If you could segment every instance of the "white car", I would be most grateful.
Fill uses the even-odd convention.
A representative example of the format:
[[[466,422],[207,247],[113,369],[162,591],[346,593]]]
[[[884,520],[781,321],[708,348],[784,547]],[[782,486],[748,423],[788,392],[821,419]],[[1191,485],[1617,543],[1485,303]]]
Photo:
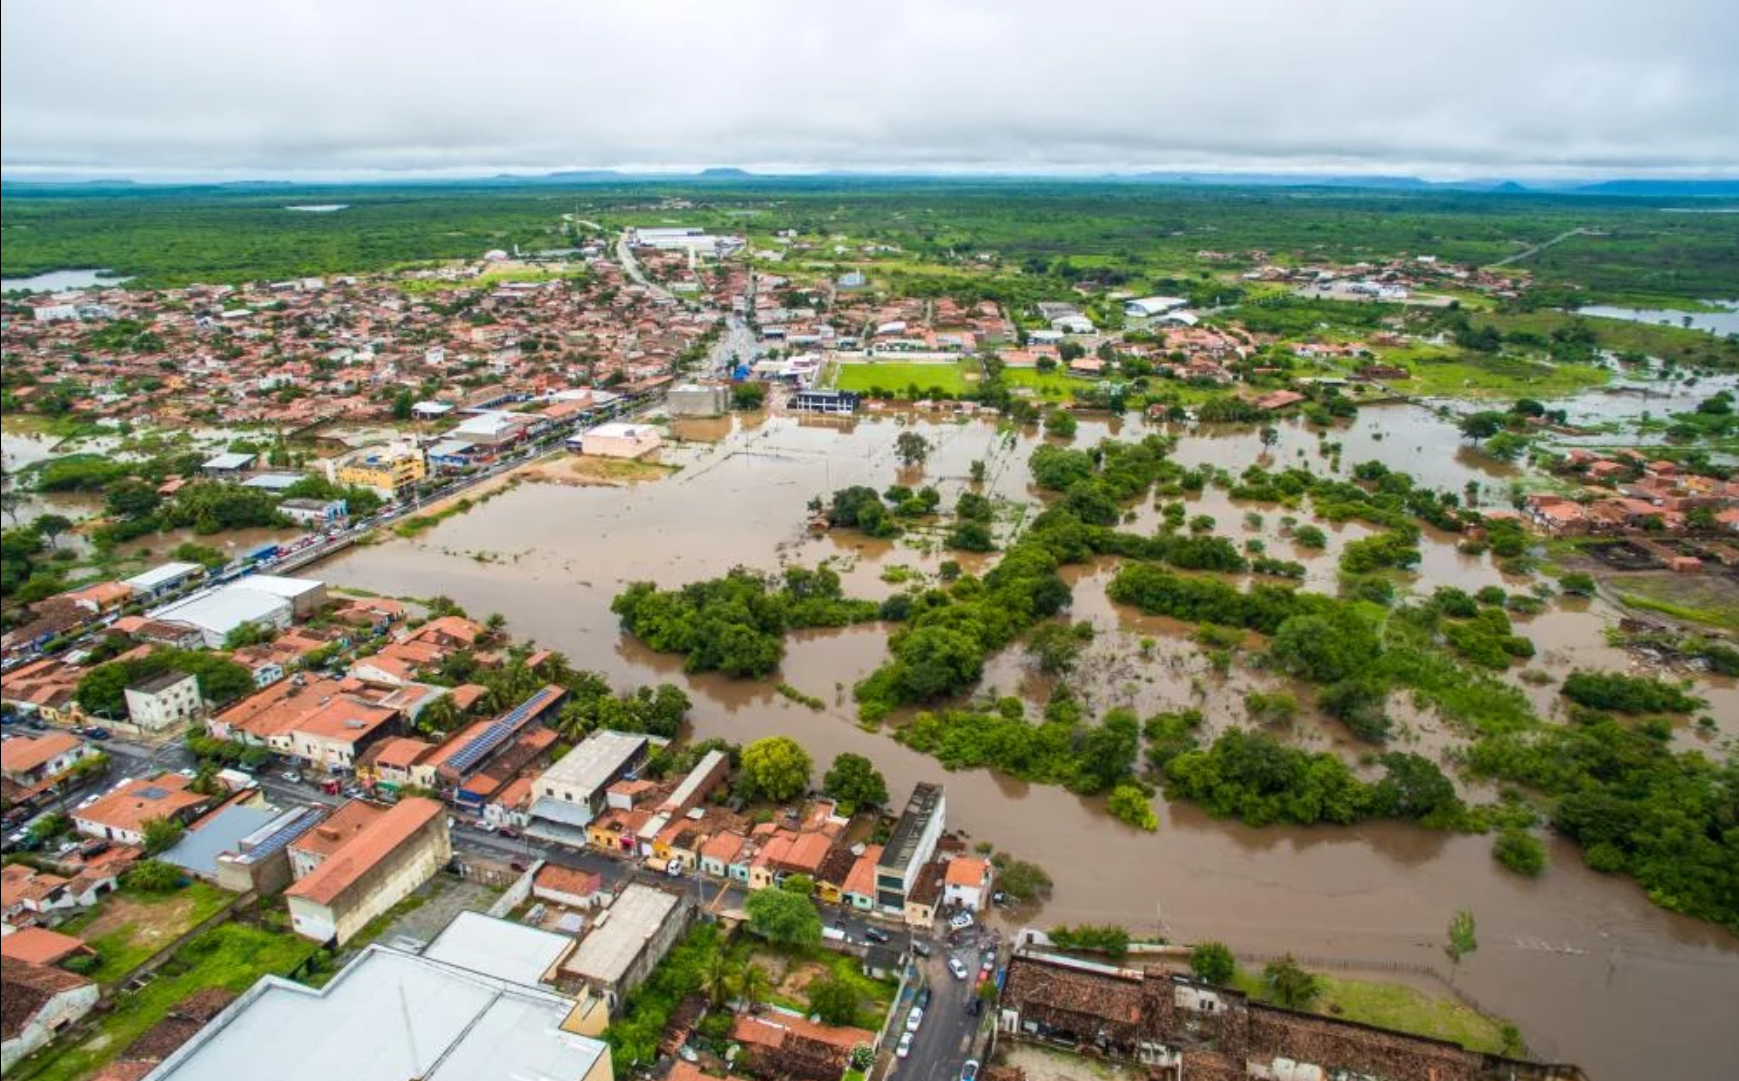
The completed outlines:
[[[918,1007],[914,1007],[909,1014],[906,1023],[906,1030],[909,1032],[915,1032],[921,1025],[924,1015],[923,1009]]]
[[[897,1046],[896,1052],[896,1056],[901,1059],[908,1057],[912,1048],[914,1036],[912,1032],[908,1031],[902,1034]]]
[[[974,925],[974,919],[970,912],[961,912],[949,920],[949,926],[955,930],[963,930],[969,928]]]
[[[964,980],[968,978],[969,971],[965,964],[957,957],[950,957],[948,964],[949,969],[956,979]]]
[[[292,771],[286,771],[282,776],[284,781],[291,784],[297,784],[301,782],[302,778],[298,772]]]

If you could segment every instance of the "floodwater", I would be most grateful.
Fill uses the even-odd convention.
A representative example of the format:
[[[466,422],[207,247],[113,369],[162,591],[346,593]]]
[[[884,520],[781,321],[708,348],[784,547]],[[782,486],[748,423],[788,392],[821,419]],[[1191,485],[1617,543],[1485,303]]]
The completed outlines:
[[[1610,306],[1590,306],[1577,309],[1575,314],[1651,324],[1661,324],[1703,331],[1718,335],[1739,334],[1739,301],[1711,301],[1709,303],[1727,310],[1717,312],[1686,312],[1668,309],[1639,309]]]
[[[775,419],[692,426],[662,457],[682,470],[663,480],[619,489],[523,484],[417,538],[353,550],[311,572],[331,582],[402,596],[449,595],[478,617],[501,611],[514,631],[624,685],[672,680],[689,690],[695,734],[744,741],[779,733],[800,738],[822,764],[844,750],[872,756],[897,793],[922,780],[947,782],[950,825],[1043,865],[1057,881],[1055,896],[1033,922],[1114,922],[1183,939],[1221,938],[1244,950],[1447,968],[1441,947],[1451,913],[1470,908],[1478,919],[1481,949],[1454,974],[1457,985],[1489,1010],[1516,1020],[1537,1056],[1579,1061],[1596,1079],[1725,1077],[1739,1051],[1739,938],[1653,906],[1633,883],[1589,872],[1570,845],[1552,841],[1550,870],[1537,881],[1510,875],[1492,861],[1490,838],[1439,834],[1393,823],[1329,829],[1255,828],[1211,820],[1189,805],[1161,805],[1161,830],[1145,835],[1107,817],[1097,802],[982,771],[947,775],[937,763],[855,723],[849,688],[885,659],[885,632],[873,625],[792,635],[779,678],[827,703],[817,712],[783,699],[766,684],[683,674],[680,657],[656,655],[621,634],[608,602],[630,580],[650,580],[669,588],[743,565],[767,569],[834,558],[852,594],[881,598],[897,588],[882,577],[894,565],[933,575],[947,554],[854,536],[807,533],[806,501],[849,484],[936,483],[947,507],[966,486],[971,460],[986,461],[988,491],[1036,510],[1025,461],[1036,439],[1006,436],[987,421],[917,425],[936,445],[922,471],[902,470],[892,452],[902,422],[884,417],[854,421]],[[1129,703],[1142,712],[1199,705],[1213,730],[1243,721],[1242,694],[1283,685],[1236,662],[1224,677],[1211,669],[1183,625],[1114,607],[1103,594],[1111,563],[1068,569],[1076,591],[1072,614],[1098,630],[1076,680],[1096,710]],[[1505,485],[1508,467],[1464,453],[1454,429],[1422,408],[1373,408],[1327,439],[1342,443],[1344,468],[1374,456],[1439,487]],[[1533,663],[1558,681],[1575,665],[1625,666],[1601,635],[1617,614],[1596,600],[1517,622],[1541,647]],[[1223,535],[1261,538],[1271,553],[1307,563],[1311,588],[1332,588],[1339,546],[1370,531],[1355,522],[1331,530],[1326,553],[1297,553],[1281,533],[1282,508],[1234,504],[1214,487],[1192,500],[1191,513],[1213,514]],[[1237,471],[1263,457],[1325,464],[1315,432],[1287,422],[1270,449],[1249,429],[1186,434],[1176,457]],[[1426,536],[1422,582],[1509,586],[1488,558],[1457,553],[1451,537]],[[1041,702],[1049,686],[1012,650],[988,663],[984,686]],[[1397,703],[1401,746],[1435,756],[1458,741],[1439,722]],[[1727,736],[1739,734],[1739,694],[1731,687],[1701,687]],[[1150,431],[1139,421],[1083,420],[1076,445],[1089,446],[1112,431],[1125,440]],[[1332,724],[1298,721],[1300,741],[1358,752]],[[1529,690],[1541,709],[1554,708],[1550,686]],[[1134,528],[1151,528],[1156,510],[1138,507]]]
[[[0,279],[0,292],[19,290],[35,293],[44,292],[51,293],[64,291],[114,287],[129,281],[129,277],[117,276],[106,270],[96,269],[76,269],[51,271],[27,277]]]

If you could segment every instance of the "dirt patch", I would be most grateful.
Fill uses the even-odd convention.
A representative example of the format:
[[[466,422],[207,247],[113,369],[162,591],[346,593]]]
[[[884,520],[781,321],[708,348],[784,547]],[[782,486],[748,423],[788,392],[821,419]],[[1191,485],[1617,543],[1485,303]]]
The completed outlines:
[[[191,924],[196,898],[184,893],[161,900],[146,901],[118,893],[106,898],[98,915],[80,931],[80,937],[88,941],[124,931],[132,945],[157,949],[171,942]]]
[[[666,478],[676,468],[648,460],[630,460],[580,456],[563,461],[526,468],[522,478],[531,482],[576,487],[622,487]]]
[[[1133,1071],[1111,1063],[1037,1046],[1010,1041],[1003,1044],[997,1058],[999,1064],[1018,1068],[1024,1071],[1027,1081],[1082,1081],[1089,1078],[1101,1081],[1119,1081],[1137,1076]]]
[[[793,962],[779,975],[775,990],[779,997],[808,1000],[807,987],[813,982],[827,977],[830,973],[825,966],[812,962]]]

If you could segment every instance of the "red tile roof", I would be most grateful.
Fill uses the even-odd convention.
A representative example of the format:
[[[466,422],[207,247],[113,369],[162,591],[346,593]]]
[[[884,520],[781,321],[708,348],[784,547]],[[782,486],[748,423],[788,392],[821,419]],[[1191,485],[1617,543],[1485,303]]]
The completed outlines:
[[[299,897],[320,904],[329,904],[434,819],[446,813],[441,804],[427,798],[413,797],[399,802],[335,852],[312,873],[296,882],[285,891],[285,897]]]

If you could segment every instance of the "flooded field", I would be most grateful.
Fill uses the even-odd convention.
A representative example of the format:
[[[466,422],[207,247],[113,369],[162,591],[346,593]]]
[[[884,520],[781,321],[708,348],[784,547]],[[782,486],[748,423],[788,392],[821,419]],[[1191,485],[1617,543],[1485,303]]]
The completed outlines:
[[[834,557],[852,594],[881,598],[896,588],[882,578],[892,565],[933,574],[947,555],[852,535],[811,535],[805,528],[807,500],[850,484],[934,483],[950,507],[978,458],[987,462],[987,490],[1035,511],[1025,460],[1036,439],[1006,435],[988,422],[919,425],[936,446],[922,471],[901,470],[892,450],[903,425],[893,417],[848,422],[781,419],[685,426],[662,460],[683,467],[665,480],[617,488],[523,484],[417,538],[356,550],[313,572],[329,581],[401,596],[449,595],[478,617],[501,611],[515,634],[559,650],[622,685],[670,680],[689,688],[696,734],[746,740],[780,733],[798,737],[823,761],[846,749],[873,757],[898,792],[918,780],[947,780],[951,825],[1041,863],[1058,882],[1054,898],[1034,922],[1112,921],[1185,939],[1220,937],[1243,949],[1442,967],[1443,928],[1454,909],[1471,908],[1478,916],[1482,949],[1457,973],[1457,984],[1489,1010],[1517,1020],[1537,1055],[1578,1060],[1597,1078],[1704,1078],[1723,1074],[1739,1047],[1730,1015],[1739,999],[1739,941],[1723,930],[1659,910],[1630,882],[1589,872],[1569,844],[1553,843],[1551,869],[1537,881],[1506,873],[1492,861],[1489,837],[1449,835],[1389,823],[1346,829],[1250,828],[1209,819],[1188,805],[1162,806],[1160,832],[1145,835],[1108,818],[1095,801],[981,772],[954,774],[855,722],[849,688],[885,658],[885,633],[875,625],[793,635],[779,678],[828,704],[817,713],[778,696],[771,685],[683,674],[680,657],[656,655],[621,635],[607,605],[627,581],[649,579],[669,588],[743,564],[764,569]],[[1183,625],[1116,608],[1104,595],[1112,563],[1070,568],[1075,617],[1099,630],[1076,679],[1096,710],[1127,702],[1142,712],[1198,705],[1213,728],[1244,722],[1241,695],[1276,679],[1235,665],[1225,677],[1213,672]],[[1506,486],[1510,468],[1465,450],[1453,429],[1423,408],[1375,407],[1338,433],[1344,467],[1375,457],[1436,487]],[[1541,688],[1522,684],[1545,715],[1556,709],[1555,685],[1576,665],[1627,668],[1630,659],[1602,637],[1618,614],[1600,601],[1553,602],[1543,614],[1516,622],[1540,647],[1532,664],[1553,678]],[[1262,538],[1272,553],[1306,563],[1309,588],[1332,589],[1340,546],[1371,531],[1358,523],[1332,529],[1325,552],[1300,552],[1280,534],[1283,509],[1233,503],[1212,487],[1190,506],[1216,518],[1221,535]],[[1325,468],[1316,432],[1288,422],[1268,449],[1251,429],[1186,435],[1175,457],[1237,471],[1267,455],[1276,466],[1302,457]],[[1447,536],[1426,536],[1419,583],[1513,587],[1485,556],[1462,555]],[[1012,649],[987,665],[984,686],[1042,701],[1050,686]],[[1400,746],[1435,756],[1455,741],[1439,721],[1399,705]],[[1706,682],[1700,687],[1726,737],[1739,736],[1739,690]],[[1086,421],[1075,444],[1146,434],[1140,422]],[[1321,747],[1347,743],[1339,726],[1300,720],[1295,738]],[[1142,505],[1131,528],[1151,530],[1158,512]]]

